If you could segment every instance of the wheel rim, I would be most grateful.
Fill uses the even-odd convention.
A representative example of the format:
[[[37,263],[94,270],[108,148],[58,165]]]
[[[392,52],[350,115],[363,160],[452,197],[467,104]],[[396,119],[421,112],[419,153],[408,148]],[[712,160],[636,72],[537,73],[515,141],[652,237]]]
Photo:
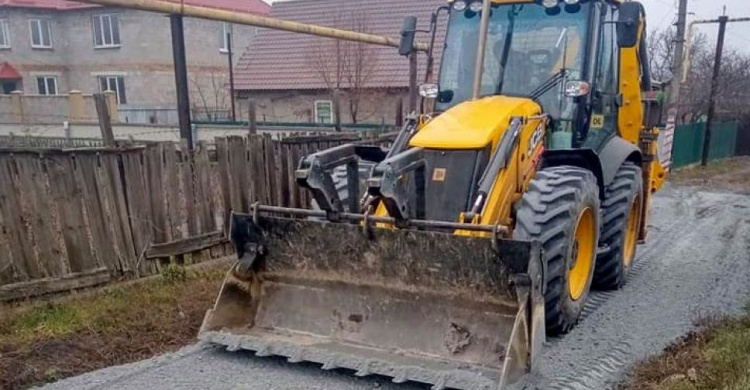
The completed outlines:
[[[573,263],[569,270],[568,277],[569,292],[572,299],[575,301],[579,300],[586,290],[593,263],[596,245],[595,246],[596,234],[593,211],[589,208],[586,208],[579,217],[575,232],[575,239],[572,257]]]
[[[639,225],[640,209],[640,199],[638,196],[633,202],[628,218],[624,246],[623,261],[626,268],[629,267],[632,262],[636,249]]]

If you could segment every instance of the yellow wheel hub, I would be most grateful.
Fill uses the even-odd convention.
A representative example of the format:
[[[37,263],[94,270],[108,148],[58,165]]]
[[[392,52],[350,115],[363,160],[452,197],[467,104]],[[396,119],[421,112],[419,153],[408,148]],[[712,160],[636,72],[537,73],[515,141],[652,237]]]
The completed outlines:
[[[579,217],[575,232],[575,239],[573,251],[572,265],[569,270],[568,275],[568,283],[570,296],[574,301],[580,299],[586,290],[594,260],[596,247],[596,229],[594,216],[592,208],[586,208]]]
[[[623,248],[623,262],[625,267],[629,267],[633,260],[635,254],[639,227],[640,207],[640,197],[636,197],[634,200],[630,210],[627,222],[627,228]]]

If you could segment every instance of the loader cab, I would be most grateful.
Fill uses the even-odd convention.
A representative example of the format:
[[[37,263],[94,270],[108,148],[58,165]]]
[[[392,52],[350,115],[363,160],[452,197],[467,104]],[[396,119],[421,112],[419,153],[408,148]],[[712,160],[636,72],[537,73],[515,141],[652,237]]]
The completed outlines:
[[[492,2],[481,82],[481,96],[503,95],[514,97],[529,97],[539,103],[550,118],[548,149],[588,147],[595,149],[617,133],[619,54],[616,27],[618,2],[599,0],[582,0],[575,3],[538,1]],[[481,1],[454,0],[450,3],[449,18],[437,85],[438,94],[435,98],[434,112],[441,113],[471,99],[480,30]],[[560,80],[547,89],[539,89],[557,76]]]

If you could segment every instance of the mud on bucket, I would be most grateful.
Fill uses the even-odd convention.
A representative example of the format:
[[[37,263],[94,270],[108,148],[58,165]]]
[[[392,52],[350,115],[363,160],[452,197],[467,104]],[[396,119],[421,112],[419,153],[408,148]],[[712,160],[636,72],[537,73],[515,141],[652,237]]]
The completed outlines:
[[[531,366],[544,339],[544,311],[541,287],[542,273],[539,245],[523,241],[499,240],[494,250],[491,239],[459,236],[438,232],[390,229],[372,229],[366,235],[360,225],[260,216],[255,223],[249,215],[234,215],[232,219],[232,237],[239,259],[225,280],[214,308],[207,312],[199,338],[224,345],[230,350],[247,349],[261,356],[281,355],[293,362],[309,361],[322,364],[324,369],[346,368],[356,370],[357,375],[379,374],[391,377],[395,382],[414,381],[432,384],[434,388],[497,389],[517,379]]]

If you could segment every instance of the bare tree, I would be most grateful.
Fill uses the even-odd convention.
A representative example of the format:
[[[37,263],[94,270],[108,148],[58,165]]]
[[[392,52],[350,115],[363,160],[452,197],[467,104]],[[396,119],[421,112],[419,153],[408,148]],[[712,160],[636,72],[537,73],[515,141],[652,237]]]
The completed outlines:
[[[333,113],[336,131],[341,131],[340,118],[341,118],[340,105],[340,93],[344,80],[344,63],[343,59],[345,50],[344,41],[335,39],[318,39],[316,44],[308,54],[308,62],[313,70],[322,80],[330,94],[333,104]],[[334,27],[340,28],[343,16],[337,13],[334,17]]]
[[[345,45],[344,60],[344,74],[347,84],[347,88],[349,107],[352,123],[358,123],[361,102],[365,94],[376,69],[378,57],[375,46],[360,42],[349,42]],[[352,31],[364,33],[370,33],[367,15],[363,13],[352,14],[350,27]]]
[[[202,112],[208,121],[215,121],[223,118],[229,111],[229,91],[227,86],[228,76],[219,72],[213,70],[208,72],[195,72],[190,74],[191,100],[191,107],[196,117]]]
[[[330,93],[332,98],[337,130],[340,130],[340,122],[341,116],[340,101],[345,92],[352,123],[357,123],[360,119],[361,104],[374,74],[377,64],[377,53],[374,47],[365,43],[331,39],[321,39],[308,55],[308,62],[313,70],[321,79]],[[367,15],[360,12],[353,12],[349,14],[338,13],[334,18],[333,27],[364,33],[370,32]]]
[[[696,34],[690,43],[691,59],[687,73],[687,79],[682,85],[679,112],[679,118],[682,123],[694,122],[700,120],[707,114],[709,102],[715,55],[715,47],[709,44],[704,34]],[[735,50],[727,49],[724,54],[718,87],[717,102],[717,112],[719,116],[729,119],[736,118],[746,114],[750,114],[750,56]],[[674,55],[675,30],[671,28],[662,30],[657,30],[650,33],[647,46],[652,73],[654,80],[678,82],[682,80],[682,74],[674,78],[671,71]]]

